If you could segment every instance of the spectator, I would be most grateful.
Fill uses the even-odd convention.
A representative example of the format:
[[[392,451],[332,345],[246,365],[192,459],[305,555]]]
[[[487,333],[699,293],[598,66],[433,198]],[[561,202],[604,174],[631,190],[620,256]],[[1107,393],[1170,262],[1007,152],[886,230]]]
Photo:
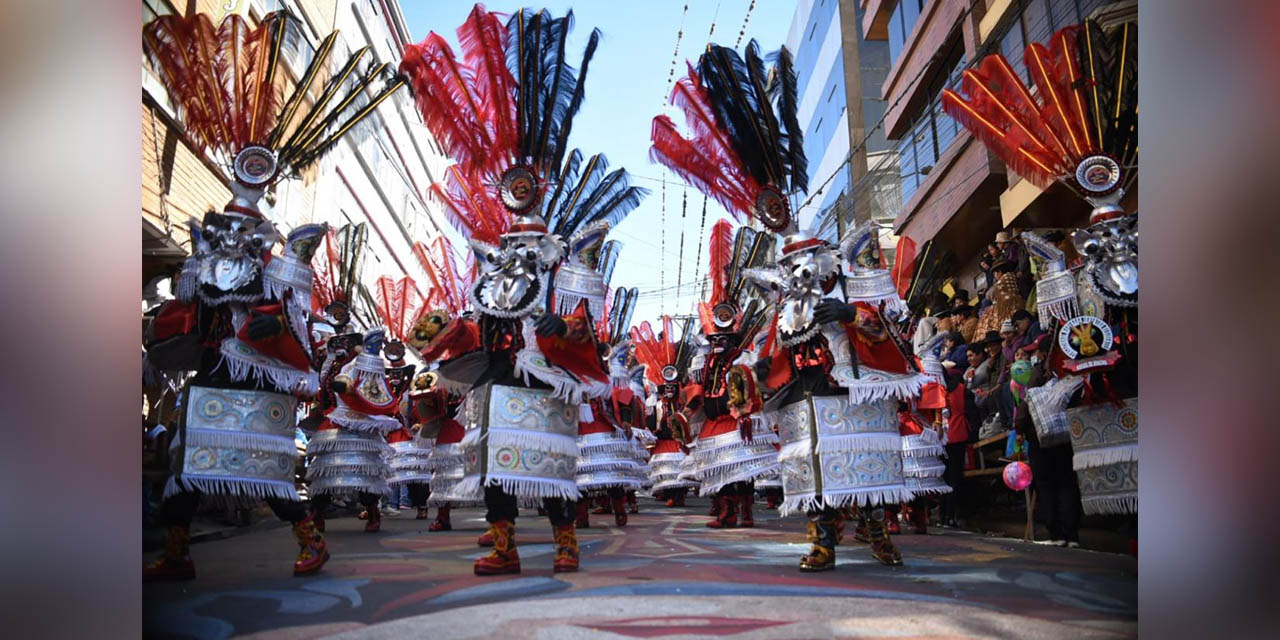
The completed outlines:
[[[988,356],[982,345],[978,343],[970,346],[966,353],[968,365],[963,375],[963,381],[967,389],[971,390],[984,387],[988,385],[990,377]]]
[[[974,314],[973,307],[965,304],[955,306],[951,311],[951,323],[953,331],[958,331],[964,338],[966,342],[970,342],[977,337],[977,329],[978,321]]]
[[[1014,313],[1011,319],[1016,334],[1013,340],[1013,345],[1015,349],[1020,349],[1036,341],[1044,332],[1035,320],[1035,316],[1023,308]]]
[[[947,392],[946,400],[948,412],[945,450],[946,454],[944,480],[952,489],[952,493],[942,494],[940,509],[940,524],[945,527],[958,527],[957,516],[959,497],[963,483],[966,452],[969,442],[976,434],[976,426],[971,422],[975,414],[972,396],[960,376],[946,376]],[[973,349],[965,353],[982,353]],[[973,356],[967,357],[972,362]]]
[[[1009,409],[1011,398],[1008,394],[1007,373],[1008,367],[1002,351],[1002,340],[996,332],[990,330],[979,344],[987,353],[988,374],[987,383],[982,386],[975,385],[973,391],[977,405],[987,416],[999,413],[1001,426],[1007,426],[1011,417]]]
[[[1018,278],[1013,265],[1006,261],[1001,261],[995,266],[996,282],[988,293],[988,297],[994,302],[980,314],[975,334],[982,335],[989,331],[996,331],[1004,321],[1010,319],[1017,310],[1024,308],[1026,304],[1024,296],[1019,292]]]
[[[1041,519],[1048,528],[1049,539],[1041,543],[1059,546],[1079,547],[1079,525],[1081,517],[1080,494],[1076,474],[1072,467],[1073,451],[1069,443],[1045,448],[1041,448],[1027,405],[1023,401],[1015,409],[1014,430],[1025,443],[1033,476],[1033,485],[1041,511]],[[1053,342],[1049,336],[1043,333],[1019,348],[1019,357],[1031,359],[1033,366],[1028,388],[1038,387],[1046,383],[1050,377],[1049,356]]]
[[[1004,362],[1011,364],[1014,360],[1016,350],[1014,343],[1017,336],[1012,320],[1006,320],[1000,327],[999,335],[1002,341],[1001,346]]]
[[[943,340],[943,350],[942,365],[946,375],[958,375],[963,371],[958,369],[959,363],[967,363],[966,353],[968,349],[963,335],[956,331],[950,331]]]
[[[986,251],[979,261],[979,265],[985,276],[988,288],[995,282],[995,276],[994,267],[996,263],[1000,261],[1001,254],[996,242],[990,242],[986,247]]]
[[[968,306],[970,301],[970,295],[967,289],[957,289],[951,300],[951,306],[954,308],[958,308],[964,306]]]

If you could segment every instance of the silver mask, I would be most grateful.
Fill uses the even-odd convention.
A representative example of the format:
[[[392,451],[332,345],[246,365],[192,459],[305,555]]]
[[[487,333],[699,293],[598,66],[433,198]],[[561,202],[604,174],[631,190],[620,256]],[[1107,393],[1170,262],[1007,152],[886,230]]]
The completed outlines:
[[[277,234],[270,222],[244,216],[210,213],[205,218],[198,233],[193,233],[198,264],[198,282],[202,285],[208,285],[225,292],[232,292],[249,284],[261,273],[264,263],[263,256],[276,242]]]
[[[1131,307],[1137,305],[1138,283],[1138,223],[1136,215],[1128,215],[1099,222],[1073,233],[1072,240],[1078,252],[1085,258],[1087,271],[1091,283],[1099,295],[1109,304]]]

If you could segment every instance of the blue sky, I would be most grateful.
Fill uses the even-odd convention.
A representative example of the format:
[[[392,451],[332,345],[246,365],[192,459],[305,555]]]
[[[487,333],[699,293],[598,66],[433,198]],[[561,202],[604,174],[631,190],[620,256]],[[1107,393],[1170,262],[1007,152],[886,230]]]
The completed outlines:
[[[545,7],[558,16],[573,8],[576,25],[569,42],[571,60],[579,60],[591,27],[600,28],[603,37],[589,68],[585,103],[577,116],[570,144],[588,153],[606,153],[613,167],[625,167],[634,177],[635,184],[651,189],[651,194],[609,237],[623,241],[624,248],[613,276],[614,286],[638,286],[641,294],[634,321],[654,320],[662,313],[688,313],[700,292],[694,277],[705,278],[707,255],[704,247],[695,277],[703,196],[648,158],[651,118],[665,111],[682,125],[684,119],[666,103],[668,80],[678,31],[684,24],[675,78],[685,75],[685,59],[693,60],[705,47],[714,20],[713,42],[727,46],[735,45],[751,0],[592,0],[575,3],[551,1],[539,6],[513,2],[486,2],[490,11],[511,12],[524,6]],[[415,42],[434,30],[456,44],[456,30],[474,6],[474,1],[434,0],[429,2],[404,0],[402,10]],[[795,3],[787,0],[757,0],[741,44],[755,37],[765,53],[782,46],[795,11]],[[706,230],[727,212],[712,200],[707,207]],[[681,224],[681,196],[688,190],[687,219]],[[666,221],[663,225],[662,180],[666,178]],[[684,235],[683,268],[679,267],[682,230]],[[678,274],[683,287],[676,288]]]

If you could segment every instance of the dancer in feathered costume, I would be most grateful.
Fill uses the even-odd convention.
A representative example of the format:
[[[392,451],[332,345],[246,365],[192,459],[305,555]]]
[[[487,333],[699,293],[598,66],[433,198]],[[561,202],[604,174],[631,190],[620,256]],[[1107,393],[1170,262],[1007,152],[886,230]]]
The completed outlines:
[[[385,442],[385,437],[403,427],[395,416],[399,408],[399,395],[407,388],[413,365],[389,375],[382,354],[385,333],[384,329],[373,329],[364,334],[359,345],[344,352],[331,341],[329,351],[334,360],[330,369],[338,372],[327,377],[328,388],[333,394],[333,404],[317,432],[309,441],[306,453],[311,460],[307,469],[312,505],[316,513],[323,514],[333,496],[357,498],[367,513],[366,533],[380,531],[379,498],[387,491],[392,472],[386,460],[394,451]]]
[[[655,389],[655,401],[652,415],[652,428],[656,441],[650,453],[650,475],[652,496],[665,501],[668,507],[683,507],[688,490],[697,487],[696,482],[680,478],[680,472],[688,453],[686,445],[690,438],[688,417],[683,413],[683,400],[681,392],[693,353],[691,323],[686,321],[678,343],[674,335],[675,324],[669,316],[663,316],[661,333],[655,334],[647,320],[631,330],[631,340],[634,345],[636,359],[644,368],[646,376]]]
[[[906,485],[915,497],[907,507],[907,520],[913,525],[913,533],[926,534],[930,508],[929,498],[951,493],[954,489],[942,479],[947,467],[941,458],[945,455],[947,420],[950,414],[949,399],[942,364],[928,345],[919,360],[920,370],[928,379],[918,399],[901,402],[899,409],[899,430],[902,437],[903,473]],[[933,340],[939,341],[944,337],[940,335]],[[963,405],[956,410],[963,411]]]
[[[1128,21],[1107,29],[1092,20],[1054,32],[1047,45],[1035,42],[1026,47],[1023,60],[1037,91],[1034,97],[1001,54],[991,55],[963,74],[960,93],[944,91],[942,107],[1019,175],[1044,190],[1059,184],[1086,200],[1093,208],[1086,227],[1073,232],[1071,240],[1083,263],[1071,268],[1062,249],[1028,231],[1021,234],[1031,254],[1041,262],[1035,293],[1041,326],[1052,331],[1049,361],[1055,378],[1028,395],[1027,411],[1015,410],[1015,428],[1028,442],[1028,453],[1039,484],[1053,485],[1040,493],[1047,511],[1072,511],[1073,484],[1045,471],[1065,467],[1065,457],[1072,455],[1085,513],[1137,513],[1137,377],[1138,215],[1127,212],[1121,202],[1138,174],[1137,25]],[[1052,517],[1051,530],[1058,529],[1059,517]]]
[[[599,348],[605,355],[612,392],[607,396],[592,399],[581,406],[578,433],[579,454],[576,481],[584,497],[577,504],[576,526],[589,528],[589,502],[592,498],[604,503],[598,513],[613,513],[617,526],[625,526],[627,519],[626,494],[641,486],[641,463],[637,463],[632,430],[644,423],[643,401],[630,389],[625,364],[627,344],[619,344],[622,331],[610,331],[610,326],[627,325],[634,310],[635,289],[618,289],[608,316],[597,323]],[[621,245],[615,241],[602,243],[607,226],[582,230],[571,239],[572,254],[555,275],[556,295],[562,313],[585,303],[592,317],[604,314],[609,279]]]
[[[240,15],[229,15],[217,24],[206,14],[163,16],[143,26],[144,49],[159,74],[194,149],[231,168],[233,198],[220,213],[208,212],[202,224],[192,224],[193,254],[184,267],[175,301],[156,318],[158,344],[151,345],[150,356],[164,361],[164,370],[193,370],[197,373],[186,389],[181,430],[174,442],[174,474],[166,488],[163,511],[170,526],[164,556],[144,570],[144,579],[188,579],[195,576],[188,549],[189,527],[201,494],[268,500],[277,516],[292,523],[300,549],[294,564],[295,575],[316,573],[329,557],[325,544],[294,490],[296,402],[317,392],[309,325],[313,274],[308,266],[325,227],[307,224],[290,232],[284,256],[270,257],[279,234],[259,209],[259,199],[274,182],[306,170],[402,84],[384,81],[386,64],[357,69],[370,55],[368,47],[355,51],[339,69],[334,51],[337,33],[324,38],[297,85],[288,88],[284,74],[277,74],[283,43],[301,23],[285,12],[277,12],[250,26]]]
[[[413,423],[420,425],[417,437],[424,440],[434,439],[426,468],[431,472],[429,496],[425,505],[437,507],[437,515],[428,531],[451,531],[451,508],[480,504],[480,499],[458,495],[455,490],[465,473],[465,460],[460,446],[466,430],[456,418],[467,386],[448,377],[455,369],[462,370],[461,378],[469,378],[467,355],[480,349],[478,325],[461,319],[467,306],[467,292],[472,284],[471,272],[457,269],[450,244],[442,235],[429,245],[416,244],[415,252],[433,280],[428,311],[420,315],[408,337],[408,344],[418,351],[429,366],[437,366],[437,370],[419,375],[410,394]]]
[[[828,243],[799,232],[792,220],[789,198],[805,193],[807,180],[802,134],[796,116],[796,87],[790,52],[783,48],[769,74],[753,41],[742,58],[734,50],[712,45],[673,92],[673,102],[682,108],[692,137],[685,138],[665,115],[654,119],[652,155],[737,215],[753,216],[772,231],[786,234],[776,269],[748,269],[750,278],[777,292],[779,308],[775,319],[777,346],[768,363],[764,386],[774,392],[766,422],[779,424],[784,492],[783,515],[801,508],[809,514],[813,551],[800,561],[802,571],[834,568],[835,510],[855,503],[869,507],[874,554],[885,563],[901,562],[886,533],[883,505],[911,498],[902,480],[902,465],[896,415],[897,399],[918,393],[921,383],[893,340],[872,297],[846,293],[844,301],[829,296],[837,284],[847,291],[838,255]]]
[[[700,485],[700,495],[715,496],[716,516],[706,525],[713,528],[753,525],[754,480],[778,472],[777,452],[772,445],[777,439],[762,423],[753,419],[764,406],[752,367],[736,363],[765,323],[766,313],[755,301],[744,310],[737,305],[733,292],[744,280],[733,280],[731,223],[720,219],[711,230],[710,265],[711,293],[709,302],[699,302],[698,313],[702,332],[709,344],[699,377],[683,389],[691,422],[697,422],[700,413],[704,421],[697,435],[697,446],[691,455]]]
[[[591,33],[580,68],[574,70],[564,53],[573,15],[555,18],[547,12],[517,11],[506,24],[478,4],[458,31],[463,55],[459,60],[441,36],[432,33],[420,44],[407,47],[400,69],[408,75],[427,126],[457,164],[447,170],[445,183],[432,186],[454,223],[467,235],[481,271],[469,293],[475,318],[454,320],[473,326],[481,348],[470,355],[470,377],[454,380],[469,389],[461,415],[468,432],[462,443],[467,466],[457,492],[484,498],[490,528],[480,542],[492,542],[494,552],[475,561],[476,575],[519,573],[520,562],[513,536],[519,498],[542,503],[555,531],[554,571],[576,571],[579,563],[575,519],[578,406],[587,399],[608,395],[610,388],[596,345],[593,321],[585,304],[568,316],[551,313],[552,273],[566,253],[566,239],[598,222],[615,223],[638,204],[645,191],[631,186],[624,170],[609,171],[602,155],[587,157],[567,145],[573,118],[582,103],[587,66],[599,40],[599,31]]]
[[[401,423],[401,428],[388,434],[386,440],[393,450],[390,462],[392,475],[388,482],[394,492],[402,486],[407,487],[410,503],[417,511],[416,519],[428,518],[427,500],[429,495],[430,467],[429,460],[432,447],[432,438],[421,436],[420,423],[415,419],[413,403],[410,398],[410,382],[416,380],[412,375],[412,365],[405,365],[403,361],[404,350],[417,315],[423,307],[423,297],[415,281],[407,275],[396,280],[384,275],[378,280],[375,290],[378,315],[394,340],[388,341],[384,348],[390,368],[388,372],[398,399],[396,417]]]

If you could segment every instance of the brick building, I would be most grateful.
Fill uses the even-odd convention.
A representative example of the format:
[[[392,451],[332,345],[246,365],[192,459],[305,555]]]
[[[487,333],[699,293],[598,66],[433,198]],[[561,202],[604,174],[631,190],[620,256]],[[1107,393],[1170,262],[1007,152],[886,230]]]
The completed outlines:
[[[335,226],[365,222],[370,232],[362,281],[368,288],[381,275],[398,277],[407,273],[420,283],[427,281],[426,273],[411,253],[414,242],[431,240],[448,227],[442,212],[426,200],[427,187],[440,176],[448,161],[423,125],[408,91],[403,88],[382,104],[360,129],[361,135],[347,137],[303,179],[280,182],[264,200],[269,216],[284,232],[300,224],[323,221]],[[144,56],[142,67],[142,178],[143,284],[181,262],[191,249],[185,221],[201,219],[208,210],[220,210],[230,197],[227,169],[192,150],[185,140],[166,93]],[[336,28],[340,34],[335,56],[345,59],[348,52],[370,45],[373,60],[397,65],[410,36],[397,0],[189,0],[182,2],[143,0],[143,23],[161,14],[202,10],[219,20],[231,11],[255,19],[275,10],[287,9],[302,21],[302,37],[286,40],[283,70],[295,79],[309,61],[316,43]],[[372,320],[367,292],[357,302],[357,316]]]

